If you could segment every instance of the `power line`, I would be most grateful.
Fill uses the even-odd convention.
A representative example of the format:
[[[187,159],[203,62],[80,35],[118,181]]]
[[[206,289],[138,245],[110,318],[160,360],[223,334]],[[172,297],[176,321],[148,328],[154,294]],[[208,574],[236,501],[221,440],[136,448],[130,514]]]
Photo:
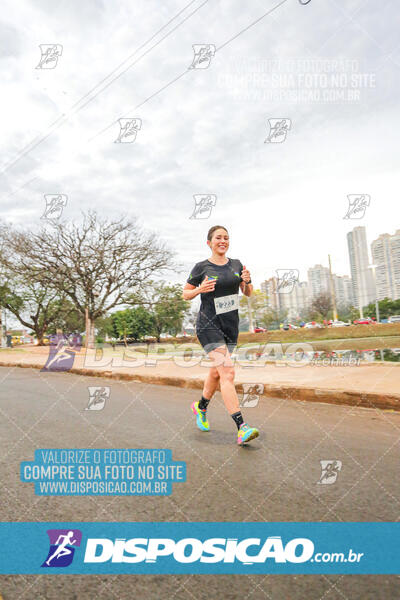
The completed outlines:
[[[283,0],[267,11],[216,49],[216,53],[265,18],[286,2],[288,0]],[[183,77],[190,69],[188,68],[179,75],[175,77],[139,104],[129,110],[135,110],[144,104]],[[141,56],[138,60],[142,58],[149,52],[157,46],[183,23],[187,20],[205,4],[210,0],[204,0],[204,2],[164,36]],[[33,147],[24,152],[2,170],[0,173],[3,173],[7,170],[27,154],[28,154],[49,137],[54,132],[51,132],[36,143]],[[109,125],[101,130],[87,141],[91,141],[96,138],[114,125],[118,121],[114,121]],[[79,111],[104,90],[101,90],[91,98],[74,113]],[[193,2],[193,0],[183,9],[169,21],[169,23],[190,6]],[[134,65],[130,65],[126,70],[121,73],[104,87],[104,89],[125,72]],[[68,119],[69,115],[55,128],[57,129]],[[136,64],[139,61],[136,61],[132,64]],[[158,34],[154,34],[151,39]],[[150,40],[143,44],[146,45]],[[163,28],[167,26],[166,24]]]
[[[220,47],[216,48],[216,52],[220,50],[226,46],[241,35],[247,31],[286,2],[288,0],[282,0],[279,3],[258,18],[232,37],[222,44]],[[134,107],[130,108],[127,112],[135,110],[143,105],[151,99],[156,96],[162,91],[183,77],[190,69],[188,68],[179,75],[175,77],[166,84],[160,88],[142,102]],[[119,121],[115,120],[92,137],[88,141],[92,141],[116,124]]]
[[[135,110],[146,103],[146,102],[174,83],[185,75],[188,69],[185,69],[182,73],[173,79],[151,95],[142,102],[130,110]],[[95,139],[110,128],[115,125],[118,121],[113,121],[112,123],[104,128],[87,141],[89,142]]]
[[[3,198],[1,199],[4,201],[8,199],[10,197],[14,195],[19,191],[27,186],[37,179],[38,179],[38,176],[37,176],[26,182],[18,188],[12,192],[11,192],[6,196]]]
[[[210,0],[205,0],[202,4],[182,20],[156,43],[145,52],[135,61],[110,81],[86,102],[75,110],[74,109],[96,89],[117,71],[123,65],[134,56],[157,36],[163,30],[193,4],[197,0],[192,0],[145,42],[130,55],[88,92],[71,106],[67,115],[62,114],[47,127],[47,130],[55,127],[52,131],[40,138],[37,136],[23,148],[21,149],[16,157],[4,165],[0,173],[3,173],[10,168],[24,156],[33,150],[43,142],[57,129],[67,121],[69,117],[81,110],[127,71],[176,30],[205,4]]]
[[[218,48],[217,47],[216,52],[220,50],[231,42],[238,37],[262,20],[267,16],[273,12],[287,1],[288,0],[282,0],[281,2],[276,5],[271,9],[265,13],[242,30],[239,32],[234,36],[228,40]]]

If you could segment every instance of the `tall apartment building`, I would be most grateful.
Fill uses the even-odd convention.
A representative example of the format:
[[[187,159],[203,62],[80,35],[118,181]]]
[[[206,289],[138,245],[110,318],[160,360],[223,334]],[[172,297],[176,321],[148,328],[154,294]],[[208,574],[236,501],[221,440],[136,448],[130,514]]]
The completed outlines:
[[[289,293],[285,291],[278,292],[278,281],[277,277],[272,277],[261,283],[260,288],[262,292],[266,294],[267,298],[267,307],[274,311],[287,310],[288,312],[288,319],[295,319],[305,310],[309,307],[309,303],[308,282],[298,282],[294,285],[293,290]]]
[[[375,240],[371,243],[371,252],[373,263],[377,265],[376,272],[376,284],[378,301],[385,298],[396,299],[400,298],[400,228],[394,235],[382,234]]]
[[[276,311],[280,310],[279,295],[275,292],[277,291],[278,281],[276,277],[272,277],[267,280],[263,281],[260,285],[260,290],[265,294],[267,299],[266,302],[267,307],[272,310]]]
[[[353,296],[352,281],[350,277],[346,275],[342,276],[339,276],[335,274],[332,274],[333,284],[337,306],[340,307],[348,306],[354,304]]]
[[[322,265],[318,264],[313,267],[309,268],[307,273],[308,275],[308,285],[310,297],[311,301],[322,293],[330,293],[329,273],[329,269]]]
[[[291,293],[285,294],[280,294],[282,303],[284,307],[288,309],[288,317],[291,319],[295,319],[300,316],[303,312],[309,308],[310,301],[309,296],[308,283],[305,281],[301,282],[299,281],[295,284]]]
[[[371,302],[375,301],[375,287],[372,270],[368,268],[369,264],[369,258],[365,227],[358,226],[348,233],[347,237],[350,265],[353,293],[354,305],[361,309]]]
[[[400,229],[398,229],[392,237],[391,242],[391,250],[393,270],[394,287],[395,295],[395,299],[400,299]]]

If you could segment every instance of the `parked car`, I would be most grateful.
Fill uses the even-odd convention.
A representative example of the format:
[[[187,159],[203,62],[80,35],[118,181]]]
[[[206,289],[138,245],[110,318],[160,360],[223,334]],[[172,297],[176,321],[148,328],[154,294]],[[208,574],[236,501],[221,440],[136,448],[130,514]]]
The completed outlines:
[[[350,323],[347,323],[339,320],[333,321],[332,320],[328,322],[328,325],[332,327],[339,327],[350,326]]]
[[[265,332],[267,332],[267,329],[262,327],[257,326],[255,327],[254,328],[254,333]]]
[[[298,327],[290,323],[284,323],[282,329],[286,331],[288,330],[297,329]]]
[[[364,318],[355,320],[354,319],[354,324],[358,325],[359,324],[375,324],[376,322],[376,320],[369,317]]]
[[[304,328],[322,328],[322,325],[316,322],[309,322],[304,325]]]
[[[388,323],[393,323],[400,322],[400,315],[393,315],[388,318]]]

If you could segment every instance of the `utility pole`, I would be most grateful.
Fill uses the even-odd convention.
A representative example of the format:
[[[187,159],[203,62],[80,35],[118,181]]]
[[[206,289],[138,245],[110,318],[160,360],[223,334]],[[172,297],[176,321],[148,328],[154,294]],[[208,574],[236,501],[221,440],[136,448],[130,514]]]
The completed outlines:
[[[2,307],[0,307],[0,336],[1,336],[0,340],[0,344],[2,348],[6,347],[5,339],[3,322],[3,318],[4,312]]]
[[[253,320],[252,314],[251,299],[248,295],[247,297],[248,310],[249,320],[249,331],[250,333],[254,333]]]
[[[331,265],[331,259],[329,254],[328,253],[329,268],[329,272],[330,290],[333,308],[333,318],[336,322],[338,319],[338,317],[336,304],[336,300],[333,282],[332,272]]]
[[[372,268],[373,276],[375,292],[375,297],[376,317],[376,322],[379,323],[380,321],[379,303],[378,300],[377,284],[376,277],[376,271],[377,265],[373,264],[368,266],[371,270]]]

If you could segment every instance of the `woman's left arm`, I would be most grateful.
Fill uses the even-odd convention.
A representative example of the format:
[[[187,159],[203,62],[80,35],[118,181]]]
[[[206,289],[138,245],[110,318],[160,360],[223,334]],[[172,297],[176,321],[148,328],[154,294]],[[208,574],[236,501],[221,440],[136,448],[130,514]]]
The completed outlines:
[[[249,270],[243,264],[243,269],[241,275],[243,281],[240,283],[240,287],[242,291],[243,294],[250,297],[253,291],[253,286],[251,282],[251,276]]]

